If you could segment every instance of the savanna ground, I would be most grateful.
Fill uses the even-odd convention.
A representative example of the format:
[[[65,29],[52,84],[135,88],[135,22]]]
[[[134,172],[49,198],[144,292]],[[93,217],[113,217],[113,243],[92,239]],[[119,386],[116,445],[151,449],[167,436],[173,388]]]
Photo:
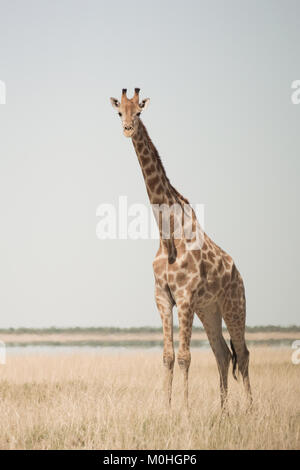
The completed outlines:
[[[251,356],[250,374],[254,398],[254,405],[252,411],[247,411],[242,383],[236,383],[230,374],[229,415],[221,415],[219,401],[219,379],[214,357],[210,350],[193,350],[190,372],[190,412],[188,416],[182,409],[181,376],[177,363],[175,367],[172,410],[165,410],[162,398],[162,354],[158,352],[134,352],[123,354],[102,355],[90,353],[48,356],[13,356],[8,358],[7,365],[0,365],[0,449],[299,449],[300,439],[300,405],[299,386],[300,365],[294,365],[291,361],[292,350],[287,348],[250,348]]]

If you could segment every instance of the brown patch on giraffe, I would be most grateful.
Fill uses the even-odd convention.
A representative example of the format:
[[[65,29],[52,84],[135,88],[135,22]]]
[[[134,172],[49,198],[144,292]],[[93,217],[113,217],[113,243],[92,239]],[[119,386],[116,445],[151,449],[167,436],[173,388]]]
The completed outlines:
[[[189,252],[187,255],[186,261],[188,262],[187,267],[190,272],[196,272],[197,270],[197,268],[193,257],[191,253]]]
[[[212,243],[212,242],[207,236],[207,242],[209,249],[213,250],[214,249],[216,245]]]
[[[148,180],[147,183],[150,190],[153,191],[160,181],[160,178],[157,176],[156,176],[153,178]]]
[[[210,262],[206,261],[201,261],[200,267],[200,271],[201,277],[205,277],[206,277],[209,271],[211,270],[212,266]],[[203,275],[204,276],[202,276],[201,271],[202,269]]]
[[[166,195],[168,199],[172,199],[172,195],[169,189],[167,187],[166,191]]]
[[[180,306],[182,309],[187,310],[189,307],[189,303],[185,301],[186,302],[181,303]]]
[[[153,205],[159,204],[158,205],[161,203],[161,198],[155,196],[157,195],[153,194],[152,196],[151,203]]]
[[[205,291],[205,290],[203,287],[199,289],[198,292],[198,296],[203,296]]]
[[[137,149],[140,153],[141,152],[144,146],[143,142],[138,142],[137,145]]]
[[[202,250],[205,251],[207,251],[208,247],[207,243],[205,241],[202,246]]]
[[[217,268],[219,273],[222,274],[224,270],[224,268],[222,258],[219,259],[221,260],[219,260]]]
[[[231,293],[232,297],[237,297],[238,293],[238,286],[236,282],[233,282],[231,285]]]
[[[233,264],[231,272],[231,280],[234,280],[237,274],[237,270],[235,264]]]
[[[154,267],[155,272],[161,272],[165,271],[166,267],[166,259],[164,258],[160,259],[158,259],[154,260],[153,265],[153,269]]]
[[[213,252],[211,251],[209,251],[207,255],[209,260],[213,263],[215,258],[215,256]]]
[[[183,317],[181,320],[181,325],[186,328],[188,325],[188,320],[187,319]]]
[[[164,192],[164,188],[162,184],[161,184],[157,187],[156,192],[158,194],[162,194]]]
[[[213,281],[209,282],[208,283],[208,289],[211,293],[216,294],[220,287],[220,283],[218,279],[214,279]]]
[[[151,174],[155,172],[155,168],[153,164],[150,166],[151,167],[145,169],[145,174],[149,176]]]
[[[150,163],[151,159],[150,161],[150,157],[146,157],[142,155],[141,156],[140,155],[141,161],[143,165],[148,165],[146,164]]]
[[[226,287],[226,284],[227,286],[230,280],[230,276],[229,273],[225,273],[222,279],[222,287]]]
[[[204,299],[206,300],[210,300],[212,298],[212,294],[210,292],[206,292],[204,295]]]
[[[198,277],[194,277],[190,282],[190,287],[192,290],[196,288],[198,284]],[[195,292],[192,292],[192,296],[194,293]]]
[[[184,297],[185,293],[185,289],[178,289],[176,292],[176,296],[179,297]]]
[[[206,263],[203,261],[201,261],[200,266],[200,274],[201,278],[207,277],[206,276],[207,273],[206,268]]]
[[[223,255],[223,259],[226,269],[229,269],[232,265],[232,260],[230,256],[229,255],[225,255],[224,257]]]
[[[178,285],[178,286],[182,287],[185,284],[186,280],[186,275],[184,273],[180,272],[179,272],[176,277],[176,281]]]

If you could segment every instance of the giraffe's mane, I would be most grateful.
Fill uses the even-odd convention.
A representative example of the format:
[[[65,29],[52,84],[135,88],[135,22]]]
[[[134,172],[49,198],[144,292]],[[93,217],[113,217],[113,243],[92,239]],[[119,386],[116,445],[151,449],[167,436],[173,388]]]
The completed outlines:
[[[171,184],[169,179],[167,175],[163,164],[160,156],[148,133],[146,128],[140,118],[140,123],[144,133],[149,143],[152,150],[153,154],[158,162],[163,172],[163,174],[170,187],[171,192],[174,194],[176,200],[179,200],[178,199],[185,204],[189,205],[189,201],[183,196],[179,193],[177,189]]]

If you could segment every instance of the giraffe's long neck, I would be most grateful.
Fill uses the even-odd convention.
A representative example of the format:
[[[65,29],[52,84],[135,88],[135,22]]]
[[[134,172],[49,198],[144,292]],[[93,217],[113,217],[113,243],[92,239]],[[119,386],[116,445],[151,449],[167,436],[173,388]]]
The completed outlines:
[[[189,203],[184,197],[180,195],[176,189],[171,184],[167,176],[159,155],[157,150],[151,140],[146,129],[141,120],[139,120],[138,128],[132,139],[133,143],[143,174],[149,199],[152,205],[158,205],[165,204],[170,207],[175,204],[179,204],[182,206]],[[172,233],[170,239],[164,239],[163,241],[168,251],[169,262],[172,263],[176,260],[177,253]],[[160,228],[160,237],[162,242],[161,226]]]
[[[157,150],[152,142],[144,125],[140,119],[139,121],[138,128],[132,139],[133,143],[143,174],[149,198],[151,204],[166,204],[171,205],[178,202],[178,196],[179,194],[171,184],[166,174]]]

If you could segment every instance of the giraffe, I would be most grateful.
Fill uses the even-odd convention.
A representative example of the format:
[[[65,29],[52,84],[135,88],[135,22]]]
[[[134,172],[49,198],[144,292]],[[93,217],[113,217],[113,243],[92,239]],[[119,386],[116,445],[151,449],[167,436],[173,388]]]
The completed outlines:
[[[163,353],[164,378],[163,383],[165,400],[170,405],[171,401],[173,374],[175,358],[173,336],[173,306],[177,306],[179,325],[179,345],[177,357],[178,364],[183,376],[183,405],[188,408],[188,376],[191,359],[190,346],[194,313],[198,316],[203,325],[217,362],[220,379],[220,397],[222,410],[226,402],[228,387],[228,373],[230,360],[233,364],[233,375],[236,380],[236,367],[242,376],[245,389],[249,402],[252,402],[248,369],[249,361],[249,353],[245,341],[245,327],[246,305],[243,280],[232,258],[211,240],[207,234],[203,232],[201,246],[191,249],[188,242],[195,239],[194,235],[188,239],[185,235],[174,237],[174,228],[178,218],[173,214],[170,219],[170,232],[168,237],[164,237],[161,215],[156,215],[160,236],[159,248],[153,262],[156,304],[162,320],[164,342]],[[121,102],[115,98],[110,98],[112,106],[116,109],[121,118],[124,135],[132,140],[142,172],[150,202],[152,207],[162,205],[170,207],[177,203],[181,208],[190,207],[189,202],[171,185],[157,150],[152,142],[144,125],[140,118],[140,114],[149,105],[149,97],[140,101],[139,95],[140,89],[136,88],[132,99],[127,98],[127,89],[122,90]],[[231,352],[222,334],[222,318],[223,318],[230,336]],[[198,223],[193,209],[188,220],[193,227]],[[183,217],[178,216],[181,224]]]

